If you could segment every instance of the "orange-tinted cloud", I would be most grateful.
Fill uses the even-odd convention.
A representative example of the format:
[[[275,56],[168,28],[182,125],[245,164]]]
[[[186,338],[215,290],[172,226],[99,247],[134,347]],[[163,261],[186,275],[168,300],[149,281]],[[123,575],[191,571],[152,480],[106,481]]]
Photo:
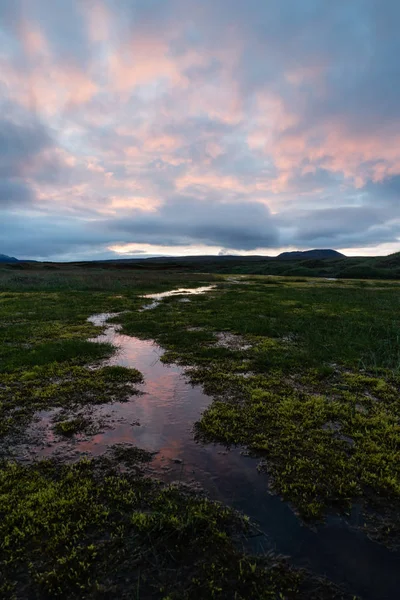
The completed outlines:
[[[254,2],[251,11],[239,0],[149,2],[116,0],[71,0],[68,4],[34,0],[5,3],[0,7],[0,91],[1,95],[0,134],[0,193],[3,203],[17,203],[18,194],[53,223],[63,211],[102,229],[104,220],[141,214],[153,217],[151,246],[188,247],[180,217],[184,213],[193,246],[248,248],[266,244],[342,244],[391,243],[397,234],[400,167],[400,93],[396,58],[400,47],[394,27],[400,10],[393,0],[351,6],[343,0],[316,8],[312,1]],[[262,236],[256,223],[237,229],[233,219],[228,233],[222,223],[219,232],[202,218],[204,209],[226,220],[226,204],[243,220],[244,205],[255,218],[264,218],[266,230],[275,234]],[[353,221],[352,235],[335,213],[335,230],[322,227],[322,211],[336,208]],[[104,244],[132,244],[129,232],[113,240],[104,235]],[[367,211],[376,204],[383,218],[374,226],[377,216]],[[198,239],[193,222],[201,216],[203,227]],[[362,219],[347,210],[355,207],[369,217]],[[254,203],[273,211],[258,213]],[[297,226],[307,220],[317,227]],[[317,237],[318,226],[326,237]]]

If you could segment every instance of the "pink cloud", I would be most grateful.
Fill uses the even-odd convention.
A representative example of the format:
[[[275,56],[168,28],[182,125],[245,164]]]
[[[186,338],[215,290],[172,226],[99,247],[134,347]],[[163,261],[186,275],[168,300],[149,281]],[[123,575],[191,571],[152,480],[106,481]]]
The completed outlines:
[[[134,210],[138,210],[148,212],[155,212],[156,210],[162,203],[158,198],[144,197],[134,196],[130,197],[122,196],[110,196],[110,210],[116,212],[120,209]]]
[[[341,174],[358,188],[363,187],[369,179],[376,182],[396,174],[400,173],[400,133],[395,128],[391,131],[386,129],[379,132],[352,132],[341,115],[334,119],[326,119],[318,124],[308,123],[302,120],[302,116],[286,106],[283,97],[268,93],[257,96],[257,114],[254,118],[254,123],[247,137],[249,147],[254,151],[262,151],[263,155],[272,161],[277,170],[277,174],[271,188],[276,193],[291,189],[291,180],[298,174],[304,175],[315,172],[318,168],[326,170],[334,174]]]
[[[21,41],[26,54],[30,56],[47,55],[49,54],[49,48],[47,42],[43,33],[38,25],[30,23],[25,20],[22,20],[19,25],[19,32]]]
[[[139,85],[153,83],[160,79],[164,79],[173,84],[179,83],[182,78],[176,63],[168,55],[169,48],[167,43],[160,39],[137,35],[135,38],[119,47],[116,51],[112,52],[108,58],[109,80],[113,89],[119,92],[125,92],[131,90]]]
[[[152,152],[156,151],[163,152],[169,152],[175,150],[181,146],[184,142],[181,137],[177,136],[161,134],[162,135],[155,135],[146,137],[143,142],[142,147],[145,151]]]
[[[83,5],[83,9],[87,22],[89,38],[93,42],[104,42],[108,40],[110,36],[110,32],[113,20],[113,16],[103,2],[96,0],[87,0]]]
[[[372,132],[354,132],[349,128],[344,115],[317,120],[304,115],[308,97],[303,91],[304,86],[311,86],[313,97],[323,97],[327,92],[324,82],[327,65],[317,59],[309,65],[293,63],[283,69],[280,86],[268,82],[248,87],[242,70],[243,53],[249,44],[239,26],[225,29],[218,44],[210,37],[207,42],[181,45],[186,33],[185,22],[178,19],[164,29],[158,26],[137,28],[116,39],[116,11],[97,0],[86,3],[82,10],[85,15],[89,41],[101,50],[88,57],[84,67],[71,60],[56,55],[39,24],[25,20],[19,24],[20,44],[28,59],[22,72],[11,59],[1,58],[1,77],[12,100],[42,116],[60,139],[59,147],[41,153],[25,165],[24,175],[29,181],[53,161],[63,173],[62,181],[36,184],[39,201],[60,202],[66,198],[74,205],[109,213],[132,209],[156,211],[167,194],[192,194],[200,199],[210,196],[218,202],[239,197],[267,203],[274,194],[276,208],[290,192],[300,199],[303,192],[298,185],[298,179],[314,175],[321,169],[343,177],[356,188],[361,188],[370,180],[377,182],[400,172],[400,135],[395,128]],[[323,185],[309,183],[306,193],[323,194]],[[267,45],[261,48],[267,61]]]

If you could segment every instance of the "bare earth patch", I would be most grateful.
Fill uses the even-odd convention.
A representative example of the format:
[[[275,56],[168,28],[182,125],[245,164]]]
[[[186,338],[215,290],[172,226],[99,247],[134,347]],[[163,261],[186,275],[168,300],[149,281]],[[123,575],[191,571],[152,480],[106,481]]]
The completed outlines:
[[[253,347],[248,343],[246,339],[239,335],[228,332],[220,332],[215,334],[215,336],[217,339],[216,346],[233,350],[247,350]]]

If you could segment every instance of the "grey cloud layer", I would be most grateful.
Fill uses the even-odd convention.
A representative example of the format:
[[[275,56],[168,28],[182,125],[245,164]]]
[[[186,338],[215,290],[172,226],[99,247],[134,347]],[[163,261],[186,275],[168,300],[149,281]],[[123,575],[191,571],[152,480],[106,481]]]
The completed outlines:
[[[35,122],[22,124],[14,122],[9,119],[0,119],[0,177],[23,177],[24,172],[29,165],[41,151],[53,144],[45,128],[41,125]]]
[[[267,208],[259,204],[248,202],[241,204],[235,204],[198,201],[188,198],[176,200],[170,200],[155,214],[137,215],[119,220],[115,220],[105,224],[110,229],[119,232],[132,242],[158,244],[161,238],[166,245],[187,245],[191,243],[215,246],[222,246],[238,250],[249,250],[259,247],[275,247],[279,242],[279,234]]]
[[[127,243],[182,246],[207,245],[236,250],[270,249],[288,245],[304,248],[316,246],[353,247],[397,241],[400,235],[400,38],[396,29],[400,19],[400,3],[396,0],[302,0],[248,0],[87,0],[17,0],[0,3],[0,164],[0,252],[29,256],[73,255],[74,251]]]
[[[35,195],[31,187],[25,178],[25,173],[40,152],[51,145],[51,141],[45,129],[39,124],[34,122],[21,124],[16,123],[9,119],[0,119],[0,208],[16,206],[27,203],[33,202]]]
[[[289,212],[279,216],[271,215],[265,207],[255,203],[231,204],[199,203],[194,198],[172,199],[156,213],[151,214],[138,211],[121,219],[116,218],[99,220],[78,219],[65,215],[61,218],[31,213],[27,215],[4,212],[0,227],[0,239],[10,253],[25,257],[30,256],[44,258],[89,255],[92,248],[94,258],[103,249],[102,257],[111,257],[111,253],[106,252],[106,247],[117,244],[149,244],[170,246],[207,245],[226,248],[235,251],[256,251],[262,248],[272,249],[281,246],[294,245],[300,248],[308,248],[313,246],[358,247],[361,238],[365,246],[391,242],[400,235],[400,210],[398,217],[386,222],[379,218],[379,211],[351,207],[336,209]]]

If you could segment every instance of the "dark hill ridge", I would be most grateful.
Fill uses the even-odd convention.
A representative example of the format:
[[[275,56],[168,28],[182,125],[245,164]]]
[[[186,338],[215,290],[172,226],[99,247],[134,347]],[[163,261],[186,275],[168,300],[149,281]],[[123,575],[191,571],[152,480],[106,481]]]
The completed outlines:
[[[284,253],[277,257],[259,256],[245,256],[237,255],[129,258],[104,261],[90,261],[67,263],[44,263],[32,261],[20,260],[0,254],[0,270],[3,272],[10,269],[26,270],[45,269],[43,270],[68,268],[73,269],[95,269],[106,270],[110,269],[150,271],[177,271],[191,273],[240,274],[300,277],[314,277],[348,279],[375,279],[400,280],[400,252],[385,256],[361,256],[347,257],[334,250],[320,249],[316,250],[291,252]]]
[[[16,257],[12,257],[2,254],[0,254],[0,262],[5,263],[13,263],[18,262],[18,259],[14,258]]]
[[[337,251],[330,249],[312,249],[314,250],[302,251],[284,252],[277,256],[277,259],[284,260],[298,260],[319,259],[317,260],[326,259],[333,259],[346,258],[344,255]]]
[[[313,249],[315,250],[302,251],[284,252],[276,257],[272,257],[263,255],[215,255],[171,257],[155,257],[143,258],[139,257],[123,259],[110,259],[102,261],[83,261],[85,262],[96,263],[100,262],[105,263],[109,262],[116,263],[132,263],[136,262],[157,263],[169,263],[173,262],[179,264],[187,263],[196,264],[214,262],[224,263],[233,262],[257,262],[279,260],[300,260],[317,259],[317,260],[346,258],[343,254],[331,249]],[[5,263],[12,263],[21,262],[17,258],[8,256],[4,254],[0,254],[0,262]],[[37,261],[25,260],[24,262],[35,262]]]

